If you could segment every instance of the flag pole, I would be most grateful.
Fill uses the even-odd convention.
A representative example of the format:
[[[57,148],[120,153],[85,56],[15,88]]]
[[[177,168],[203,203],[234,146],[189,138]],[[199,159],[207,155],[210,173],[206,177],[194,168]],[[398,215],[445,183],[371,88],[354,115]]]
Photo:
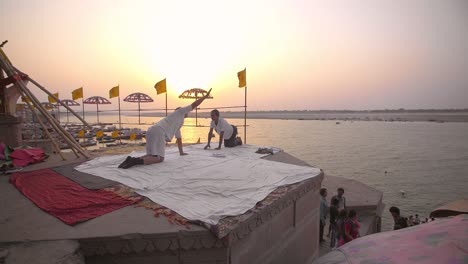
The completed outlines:
[[[121,129],[121,116],[120,101],[120,93],[119,91],[118,101],[119,115],[119,129]]]
[[[99,103],[96,103],[96,107],[97,119],[97,123],[99,126],[100,121],[99,123]]]
[[[167,90],[165,93],[165,103],[166,107],[165,105],[166,117],[167,115],[167,109],[168,111],[167,106]]]
[[[247,86],[245,86],[245,97],[244,114],[244,144],[246,144],[247,143],[246,138],[246,132],[247,122],[246,124],[247,116]]]
[[[140,125],[141,124],[140,117],[140,98],[138,98],[138,124]]]

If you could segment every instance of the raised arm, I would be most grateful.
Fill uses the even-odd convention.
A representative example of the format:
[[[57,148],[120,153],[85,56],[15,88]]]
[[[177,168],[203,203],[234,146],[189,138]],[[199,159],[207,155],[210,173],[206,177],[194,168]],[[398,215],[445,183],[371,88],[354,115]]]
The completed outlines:
[[[207,93],[206,95],[201,98],[200,98],[192,103],[192,110],[197,108],[206,98],[208,98],[212,89],[211,87],[210,89]]]

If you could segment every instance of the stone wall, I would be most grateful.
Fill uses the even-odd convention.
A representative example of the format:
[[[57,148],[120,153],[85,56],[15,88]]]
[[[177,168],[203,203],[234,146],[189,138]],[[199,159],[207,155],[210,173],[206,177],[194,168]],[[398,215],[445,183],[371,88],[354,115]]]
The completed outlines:
[[[21,128],[22,130],[22,122],[21,118],[16,117],[9,115],[1,115],[0,118],[0,142],[2,142],[6,144],[7,145],[14,147],[20,146],[22,143]]]
[[[298,200],[292,203],[267,223],[258,228],[243,239],[233,244],[230,251],[231,264],[252,263],[269,263],[273,264],[288,263],[306,263],[311,259],[318,257],[319,207],[319,189],[314,189],[309,192]]]

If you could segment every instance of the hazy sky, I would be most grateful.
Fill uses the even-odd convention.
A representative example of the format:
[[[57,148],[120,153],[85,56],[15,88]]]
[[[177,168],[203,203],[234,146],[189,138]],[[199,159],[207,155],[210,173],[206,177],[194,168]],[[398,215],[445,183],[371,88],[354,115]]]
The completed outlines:
[[[55,0],[0,0],[0,41],[9,40],[4,49],[16,66],[53,92],[59,91],[61,99],[70,98],[72,89],[84,86],[85,97],[96,95],[108,97],[108,90],[119,83],[122,98],[133,92],[146,92],[156,100],[146,108],[164,108],[164,95],[155,96],[154,82],[167,78],[169,108],[190,103],[177,98],[182,91],[191,88],[212,88],[215,99],[205,103],[203,107],[244,105],[244,90],[237,87],[237,72],[247,66],[248,102],[249,110],[322,109],[468,108],[468,1],[464,0],[357,0],[329,1],[295,0],[177,1]],[[135,108],[132,104],[122,103],[122,108]],[[114,104],[106,108],[116,108],[116,99],[110,99]],[[47,99],[41,94],[40,99]]]

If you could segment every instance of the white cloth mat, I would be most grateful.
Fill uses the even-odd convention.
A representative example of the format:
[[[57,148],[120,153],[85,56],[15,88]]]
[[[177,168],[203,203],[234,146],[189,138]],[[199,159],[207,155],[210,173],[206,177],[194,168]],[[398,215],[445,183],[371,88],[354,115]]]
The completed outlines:
[[[226,216],[239,215],[254,207],[256,203],[264,199],[267,195],[280,186],[294,183],[320,175],[320,169],[311,167],[294,165],[260,159],[263,155],[255,153],[258,147],[250,145],[244,145],[233,148],[223,148],[219,150],[203,150],[204,144],[184,146],[184,151],[190,155],[180,156],[177,147],[166,147],[166,156],[163,163],[137,166],[127,169],[119,169],[118,166],[128,155],[119,155],[99,157],[75,167],[79,171],[122,183],[134,189],[139,194],[147,197],[153,201],[170,209],[190,220],[199,220],[212,224],[217,224],[220,219]],[[143,156],[144,152],[133,152],[130,156]]]

